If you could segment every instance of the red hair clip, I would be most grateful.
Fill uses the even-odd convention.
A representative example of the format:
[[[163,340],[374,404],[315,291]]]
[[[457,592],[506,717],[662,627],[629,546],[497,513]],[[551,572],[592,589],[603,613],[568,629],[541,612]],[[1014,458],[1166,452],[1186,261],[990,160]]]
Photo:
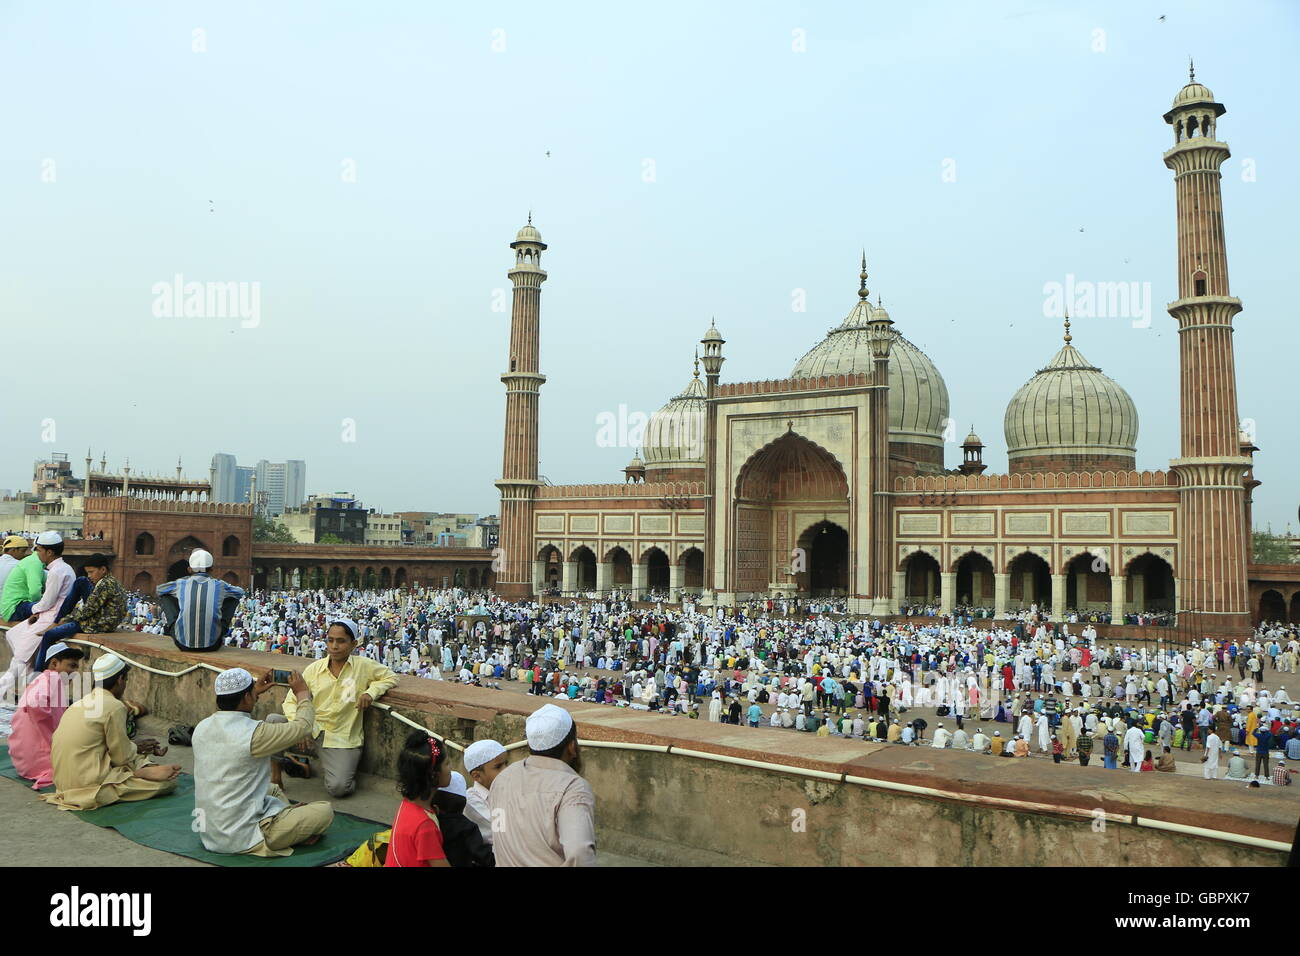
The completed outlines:
[[[437,741],[434,737],[430,736],[429,740],[431,756],[432,760],[436,763],[442,751]]]

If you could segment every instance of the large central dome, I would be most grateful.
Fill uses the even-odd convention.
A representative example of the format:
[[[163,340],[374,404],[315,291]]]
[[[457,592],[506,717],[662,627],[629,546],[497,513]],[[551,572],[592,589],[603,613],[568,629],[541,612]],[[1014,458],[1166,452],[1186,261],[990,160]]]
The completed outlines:
[[[932,362],[918,347],[900,335],[891,347],[888,370],[889,392],[889,429],[891,441],[938,447],[940,456],[937,464],[942,465],[943,436],[949,413],[949,397],[945,382]],[[830,330],[825,339],[801,358],[791,373],[791,378],[799,378],[848,373],[870,374],[874,366],[869,336],[869,324],[873,318],[889,318],[887,313],[880,305],[874,306],[865,298],[860,298],[841,325]]]

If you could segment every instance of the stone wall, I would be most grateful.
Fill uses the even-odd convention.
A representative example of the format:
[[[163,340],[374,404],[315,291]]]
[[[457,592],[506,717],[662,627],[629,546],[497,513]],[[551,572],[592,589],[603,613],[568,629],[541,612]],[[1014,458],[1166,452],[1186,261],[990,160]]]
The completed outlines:
[[[1054,765],[1043,759],[1014,760],[707,723],[568,701],[583,740],[583,772],[597,794],[598,840],[606,850],[670,864],[915,865],[1239,866],[1285,864],[1285,852],[1133,824],[1136,817],[1290,844],[1300,795],[1266,789],[1252,793],[1248,806],[1225,799],[1244,790],[1195,778]],[[543,701],[520,695],[405,677],[382,700],[398,712],[460,744],[489,736],[508,744],[523,738],[524,718]],[[167,638],[122,633],[87,637],[151,667],[175,672],[200,662],[220,667],[245,666],[257,674],[270,667],[302,669],[310,660],[231,649],[204,655],[180,653]],[[132,670],[127,696],[144,700],[157,716],[193,724],[212,711],[214,673],[202,667],[178,679]],[[363,771],[389,777],[408,727],[377,708],[367,714]],[[786,770],[718,762],[718,758],[784,765]],[[269,694],[259,703],[257,717],[270,711]],[[713,754],[712,760],[680,753],[682,749]],[[671,750],[617,749],[614,743]],[[831,776],[831,780],[801,775],[798,769]]]

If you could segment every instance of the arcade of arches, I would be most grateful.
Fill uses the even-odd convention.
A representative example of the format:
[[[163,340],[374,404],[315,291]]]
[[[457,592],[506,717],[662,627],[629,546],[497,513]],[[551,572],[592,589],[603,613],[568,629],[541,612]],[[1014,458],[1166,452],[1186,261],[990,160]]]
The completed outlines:
[[[841,464],[827,451],[792,430],[755,452],[740,470],[735,483],[731,579],[738,594],[766,594],[773,590],[821,595],[843,595],[849,593],[852,568],[849,516],[848,482]],[[820,513],[820,519],[807,520]]]
[[[619,545],[609,548],[600,559],[588,545],[577,545],[565,559],[558,546],[547,544],[540,549],[535,558],[534,582],[538,592],[601,592],[616,589],[642,594],[651,591],[679,596],[681,592],[698,593],[703,585],[703,552],[697,547],[686,548],[674,563],[664,550],[657,546],[647,547],[636,560],[627,549]]]
[[[1109,611],[1114,622],[1121,623],[1124,612],[1145,611],[1171,611],[1175,609],[1175,581],[1173,569],[1163,558],[1148,552],[1134,558],[1120,575],[1113,575],[1105,562],[1088,551],[1070,558],[1061,574],[1054,574],[1046,558],[1027,551],[1014,556],[1001,571],[995,570],[988,556],[972,551],[962,554],[945,573],[932,553],[917,550],[903,559],[897,570],[897,587],[904,605],[960,606],[992,609],[995,613],[1060,604],[1063,609],[1085,612]]]

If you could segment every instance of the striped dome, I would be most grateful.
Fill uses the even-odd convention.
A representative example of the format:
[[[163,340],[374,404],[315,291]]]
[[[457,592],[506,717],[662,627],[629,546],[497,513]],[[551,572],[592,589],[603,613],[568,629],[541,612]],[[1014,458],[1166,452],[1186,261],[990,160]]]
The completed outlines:
[[[918,347],[900,335],[894,340],[889,359],[889,419],[891,440],[942,447],[945,424],[949,414],[949,397],[945,382],[932,362]],[[883,309],[861,297],[844,321],[829,331],[826,338],[801,358],[791,373],[792,378],[851,373],[870,374],[874,364],[869,336],[869,322],[876,315],[887,316]]]
[[[1124,389],[1086,360],[1067,338],[1065,346],[1014,395],[1005,412],[1004,429],[1009,459],[1046,455],[1106,456],[1110,455],[1135,456],[1139,419],[1133,401]]]
[[[705,459],[705,432],[707,391],[697,372],[685,389],[652,415],[645,429],[643,448],[645,466],[653,468],[702,467]]]

